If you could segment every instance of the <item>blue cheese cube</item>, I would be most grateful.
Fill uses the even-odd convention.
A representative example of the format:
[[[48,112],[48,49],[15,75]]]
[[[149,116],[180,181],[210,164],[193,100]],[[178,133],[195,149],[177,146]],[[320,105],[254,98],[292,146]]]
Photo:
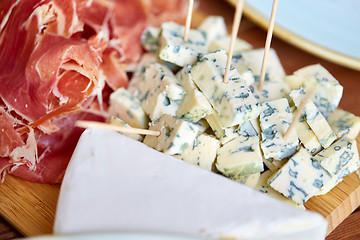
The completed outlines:
[[[170,70],[163,65],[157,64],[153,64],[146,70],[145,75],[145,79],[142,90],[147,92],[141,100],[141,105],[144,110],[149,116],[152,121],[164,114],[168,114],[172,116],[176,116],[176,111],[183,98],[185,94],[184,90],[178,82],[176,78]]]
[[[286,83],[282,81],[265,81],[263,85],[263,88],[261,92],[258,89],[258,83],[254,83],[254,84],[249,86],[249,88],[253,94],[255,98],[260,104],[266,102],[271,101],[282,98],[288,98],[289,92],[290,94],[290,89]]]
[[[257,184],[256,183],[255,189],[259,190],[259,191],[272,197],[288,204],[297,208],[305,210],[305,208],[303,204],[298,204],[296,203],[292,200],[284,196],[278,192],[276,191],[268,185],[267,181],[272,174],[273,176],[273,171],[269,170],[262,172],[261,174]]]
[[[223,145],[219,150],[216,165],[217,169],[226,176],[233,179],[237,179],[240,175],[241,176],[252,174],[263,171],[264,169],[262,159],[262,155],[260,149],[259,142],[259,138],[256,136],[251,136],[247,137],[243,136],[240,136]]]
[[[261,136],[261,148],[263,152],[266,159],[272,158],[276,160],[280,160],[290,156],[295,153],[298,147],[298,137],[296,131],[291,131],[286,141],[283,137],[288,128],[292,121],[292,113],[291,113],[288,101],[285,97],[280,99],[263,103],[261,106],[260,118]]]
[[[212,40],[210,43],[209,48],[209,52],[215,52],[215,51],[223,49],[228,53],[231,40],[231,36],[229,35],[228,35]],[[233,51],[233,54],[237,54],[242,52],[245,51],[252,49],[252,45],[247,42],[244,40],[237,38],[236,38]]]
[[[209,102],[203,93],[199,91],[192,79],[190,72],[192,66],[186,66],[180,71],[176,74],[177,79],[180,84],[185,90],[185,94],[184,98],[176,112],[177,117],[193,122],[197,122],[211,112],[212,112],[212,108]]]
[[[226,35],[227,34],[227,30],[225,22],[223,17],[221,16],[208,16],[201,24],[198,28],[200,30],[206,34],[206,39],[208,44],[212,41],[216,39],[218,39]]]
[[[113,115],[110,119],[110,124],[111,124],[122,127],[132,127],[124,121],[114,116]],[[124,135],[129,137],[133,139],[141,142],[143,139],[143,137],[142,136],[138,134],[128,133],[121,133]]]
[[[260,132],[260,128],[259,121],[258,119],[252,119],[254,120],[247,121],[240,125],[238,129],[238,133],[241,135],[246,136],[259,136]]]
[[[294,72],[294,75],[304,79],[303,82],[303,87],[306,91],[312,89],[314,90],[315,94],[312,99],[314,103],[318,108],[321,113],[326,117],[337,108],[341,99],[343,91],[343,87],[339,83],[326,69],[319,64],[315,64],[300,69]]]
[[[130,92],[123,88],[119,88],[110,95],[110,102],[109,113],[114,116],[121,119],[127,123],[131,126],[137,128],[148,128],[149,119],[148,117],[142,108],[140,100],[133,96]]]
[[[156,130],[161,132],[160,136],[153,136],[147,135],[144,140],[143,143],[157,150],[169,155],[179,155],[183,154],[186,149],[192,148],[197,135],[199,131],[197,126],[190,122],[179,119],[169,115],[165,114],[153,121],[149,129],[152,130]]]
[[[137,65],[136,70],[133,75],[130,81],[127,89],[130,92],[135,96],[140,99],[142,99],[145,95],[146,94],[148,89],[147,84],[145,77],[145,73],[146,69],[152,65],[152,64],[159,63],[159,59],[158,59],[157,55],[150,53],[145,53],[142,57],[140,61]]]
[[[159,58],[163,60],[177,65],[182,67],[188,64],[194,64],[202,55],[207,53],[208,49],[206,38],[206,34],[200,30],[190,29],[189,34],[188,41],[185,43],[183,39],[185,27],[173,22],[166,22],[162,24],[161,31],[160,42],[161,46],[159,52]]]
[[[179,155],[174,156],[177,157],[191,164],[196,165],[206,170],[211,171],[215,160],[217,156],[218,149],[220,148],[220,141],[213,137],[209,135],[203,133],[197,136],[192,147],[190,148],[186,148],[183,153]]]
[[[263,56],[264,54],[264,49],[256,49],[254,50],[246,51],[239,54],[234,55],[233,60],[232,58],[233,66],[237,69],[241,69],[245,66],[250,70],[251,70],[256,80],[259,81]],[[270,49],[268,54],[267,69],[266,67],[265,81],[278,81],[283,82],[285,77],[285,72],[279,59],[274,49]]]
[[[337,136],[338,138],[345,137],[352,139],[354,139],[359,135],[360,129],[360,117],[356,116],[349,112],[345,111],[341,109],[336,109],[329,117],[327,120],[330,126],[333,130]]]
[[[288,162],[280,169],[276,172],[268,179],[268,183],[271,187],[285,196],[299,204],[303,204],[310,198],[316,194],[325,184],[331,180],[331,176],[320,164],[317,160],[313,159],[311,154],[304,148],[300,148],[298,152],[290,158]]]
[[[149,26],[143,31],[143,32],[141,36],[141,43],[145,50],[149,52],[156,53],[158,52],[160,46],[159,42],[160,34],[160,28]]]
[[[222,145],[230,141],[239,136],[238,130],[237,127],[224,127],[221,122],[217,113],[215,111],[212,113],[207,115],[205,118],[208,123],[216,136],[220,141]]]
[[[248,120],[255,119],[259,116],[258,108],[258,104],[254,97],[239,73],[234,68],[230,69],[229,78],[229,83],[223,83],[227,54],[222,50],[203,56],[191,69],[191,75],[195,83],[208,99],[213,107],[219,115],[220,120],[225,127],[229,127],[241,124]]]
[[[322,147],[318,139],[314,133],[306,122],[302,115],[296,123],[295,128],[297,132],[299,138],[301,142],[308,151],[313,155],[317,154],[321,149],[322,151]]]
[[[325,148],[329,147],[337,138],[335,134],[328,123],[325,118],[320,111],[310,99],[306,104],[304,109],[302,113],[307,123],[317,137],[321,145]],[[306,94],[302,87],[300,87],[291,91],[290,96],[298,108]]]
[[[240,176],[236,179],[231,179],[233,180],[247,186],[251,188],[255,188],[260,178],[260,172],[252,174],[249,175],[241,176]]]
[[[323,150],[316,155],[314,157],[324,169],[326,169],[329,173],[333,175],[337,175],[341,170],[348,166],[348,164],[352,162],[352,158],[353,159],[358,162],[359,161],[357,145],[356,140],[352,139],[345,138],[340,139],[327,148]]]

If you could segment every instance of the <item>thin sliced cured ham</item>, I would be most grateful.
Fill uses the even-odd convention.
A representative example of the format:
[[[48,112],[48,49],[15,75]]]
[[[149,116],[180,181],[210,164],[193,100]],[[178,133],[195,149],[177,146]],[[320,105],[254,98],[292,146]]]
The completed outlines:
[[[128,67],[137,62],[143,52],[140,43],[141,32],[148,25],[157,25],[166,20],[183,21],[185,14],[186,0],[8,0],[2,0],[0,6],[0,174],[2,178],[9,173],[34,182],[51,183],[60,182],[82,130],[74,127],[75,120],[88,119],[106,122],[107,99],[110,92],[128,83]]]

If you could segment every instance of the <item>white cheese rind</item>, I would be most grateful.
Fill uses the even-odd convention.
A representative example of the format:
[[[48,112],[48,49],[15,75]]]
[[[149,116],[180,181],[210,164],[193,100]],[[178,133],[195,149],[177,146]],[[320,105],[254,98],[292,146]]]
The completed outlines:
[[[186,66],[176,74],[176,77],[181,86],[185,89],[185,95],[183,100],[180,104],[176,112],[176,116],[183,119],[193,122],[197,122],[211,112],[212,108],[209,102],[203,93],[199,91],[192,79],[190,74],[191,66]]]
[[[262,156],[259,144],[259,138],[256,136],[239,136],[224,145],[219,149],[217,159],[216,166],[218,170],[226,176],[232,179],[236,179],[242,176],[252,174],[263,171],[264,169],[263,167]]]
[[[313,159],[311,154],[304,148],[300,148],[300,150],[290,158],[288,162],[283,166],[268,179],[268,184],[277,191],[292,200],[299,204],[303,204],[310,198],[316,194],[325,184],[331,180],[331,176],[320,164],[317,160]]]
[[[208,54],[201,58],[191,69],[191,75],[195,83],[208,99],[214,109],[218,112],[220,120],[224,127],[234,126],[242,123],[248,120],[255,119],[258,117],[258,104],[254,97],[239,73],[234,69],[230,69],[229,76],[229,83],[223,83],[227,56],[225,51],[221,50],[216,52]]]
[[[110,95],[110,102],[109,113],[114,116],[118,117],[124,121],[132,127],[139,128],[148,128],[149,119],[141,106],[140,100],[130,93],[130,92],[123,88],[119,88]]]
[[[318,214],[299,210],[275,200],[247,187],[218,175],[191,165],[172,157],[165,155],[147,147],[143,144],[111,131],[92,129],[84,132],[70,162],[61,187],[54,227],[55,234],[63,234],[107,232],[124,232],[122,231],[164,233],[215,239],[230,237],[241,239],[259,238],[274,239],[290,239],[297,240],[305,238],[311,240],[324,239],[327,227],[325,219]]]
[[[292,121],[292,113],[291,113],[288,101],[286,98],[276,100],[272,101],[261,104],[260,121],[261,131],[261,148],[263,152],[266,159],[272,158],[276,160],[280,160],[290,156],[295,153],[298,147],[298,139],[296,131],[291,131],[288,136],[286,140],[283,137],[285,133],[290,125]]]
[[[159,52],[159,58],[164,61],[172,63],[182,67],[188,64],[194,64],[202,55],[207,53],[208,50],[206,38],[206,34],[200,30],[190,29],[187,42],[183,41],[184,35],[185,27],[173,22],[166,22],[162,24],[161,30],[160,41],[161,46]]]
[[[329,147],[337,138],[335,134],[332,130],[325,118],[320,111],[312,101],[308,100],[306,104],[302,114],[310,127],[314,133],[317,137],[321,145],[325,148]],[[297,107],[299,107],[306,94],[303,88],[300,87],[291,91],[290,96],[294,102]]]
[[[352,139],[354,139],[359,135],[360,129],[360,117],[356,116],[349,112],[345,111],[341,109],[336,109],[329,117],[327,120],[330,126],[333,130],[337,136],[338,138],[345,137]]]
[[[194,124],[185,120],[177,119],[175,117],[165,114],[151,123],[150,130],[156,130],[161,132],[160,136],[153,136],[147,135],[143,142],[147,145],[157,150],[165,153],[169,155],[179,155],[183,153],[187,148],[192,148],[196,137],[199,131],[198,127]]]

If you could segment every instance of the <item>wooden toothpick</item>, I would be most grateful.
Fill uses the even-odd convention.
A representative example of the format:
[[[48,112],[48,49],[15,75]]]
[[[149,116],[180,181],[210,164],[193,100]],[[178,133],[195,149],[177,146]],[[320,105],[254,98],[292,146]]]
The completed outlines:
[[[190,29],[191,23],[192,14],[193,10],[194,0],[189,0],[188,4],[187,15],[185,27],[184,38],[184,42],[187,42],[188,41],[188,37]]]
[[[263,84],[264,82],[266,69],[267,63],[267,57],[270,47],[273,33],[275,21],[276,12],[277,10],[278,0],[274,0],[272,9],[271,16],[268,29],[265,46],[263,59],[262,64],[260,77],[259,84],[259,91],[261,92],[263,88]]]
[[[230,67],[233,54],[233,51],[235,43],[237,36],[240,23],[242,15],[244,0],[238,0],[237,2],[235,14],[233,21],[231,39],[228,54],[227,60],[224,77],[223,81],[224,83],[228,83]]]
[[[292,122],[282,138],[286,141],[291,132],[295,126],[297,121],[298,121],[301,116],[304,109],[308,101],[312,98],[313,94],[313,90],[310,90],[305,96],[301,102],[293,118]]]
[[[123,127],[111,124],[104,123],[92,121],[77,121],[75,124],[75,126],[85,128],[97,128],[111,130],[124,133],[133,133],[137,134],[146,135],[158,136],[160,135],[160,131],[158,131],[143,129],[128,127]]]

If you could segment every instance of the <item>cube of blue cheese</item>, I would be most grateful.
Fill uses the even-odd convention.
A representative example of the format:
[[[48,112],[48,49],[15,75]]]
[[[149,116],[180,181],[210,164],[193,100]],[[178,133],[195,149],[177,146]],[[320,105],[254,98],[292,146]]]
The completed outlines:
[[[261,104],[260,120],[261,134],[261,148],[263,152],[266,159],[272,158],[276,160],[280,160],[284,158],[288,157],[295,153],[298,147],[298,137],[296,131],[291,131],[288,136],[286,140],[283,137],[288,128],[292,121],[292,113],[291,113],[288,101],[285,97],[277,100],[272,101]]]
[[[307,123],[317,137],[321,145],[325,148],[329,147],[337,138],[335,134],[328,123],[325,118],[320,111],[310,99],[306,104],[304,109],[302,113]],[[291,91],[290,96],[294,102],[297,107],[299,107],[306,94],[303,88],[300,87]]]
[[[267,170],[262,173],[261,174],[257,183],[255,187],[255,189],[259,190],[259,191],[268,195],[272,197],[288,204],[297,208],[305,210],[305,208],[303,204],[298,204],[296,203],[292,200],[284,196],[278,192],[276,191],[268,185],[267,181],[272,174],[273,176],[273,171],[269,170]]]
[[[178,119],[172,116],[165,114],[153,121],[149,129],[152,130],[156,130],[161,132],[160,136],[153,136],[147,135],[144,140],[143,143],[157,150],[169,155],[182,155],[187,148],[192,148],[199,131],[197,126],[190,122],[184,120]]]
[[[223,17],[221,16],[208,16],[201,24],[198,28],[198,30],[200,30],[206,34],[206,38],[207,44],[216,39],[218,39],[226,35],[227,34],[227,30],[225,22]]]
[[[254,49],[256,50],[251,50],[243,52],[239,54],[234,55],[233,60],[232,58],[233,65],[236,69],[240,68],[241,70],[245,66],[250,70],[251,70],[256,80],[259,81],[260,74],[261,70],[261,65],[264,53],[264,49]],[[270,49],[268,54],[267,69],[266,67],[265,81],[279,81],[283,82],[285,77],[285,72],[279,59],[274,49]]]
[[[185,27],[173,22],[166,22],[162,24],[160,38],[160,43],[159,58],[164,61],[172,63],[182,67],[188,64],[194,64],[202,55],[207,53],[208,49],[206,38],[206,34],[200,30],[190,29],[187,43],[183,41]]]
[[[109,113],[114,116],[118,117],[127,123],[131,126],[137,128],[148,128],[149,119],[148,117],[142,108],[140,100],[133,96],[130,92],[123,88],[119,88],[110,95],[110,102]]]
[[[322,151],[322,147],[318,139],[305,120],[303,116],[302,118],[302,115],[296,123],[295,128],[297,132],[299,138],[301,142],[308,151],[313,155],[317,154],[321,149]]]
[[[341,109],[336,109],[329,117],[327,120],[330,126],[333,130],[337,136],[338,138],[345,137],[352,139],[354,139],[359,135],[360,129],[360,117],[356,116],[349,112],[345,111]]]
[[[259,138],[256,136],[239,136],[224,145],[219,149],[217,159],[216,166],[218,170],[226,176],[232,179],[236,179],[241,176],[252,174],[263,171],[264,169],[262,159],[262,155],[260,149],[259,142]]]
[[[255,188],[260,178],[260,172],[252,174],[238,177],[240,178],[234,179],[233,180],[247,186],[251,188]]]
[[[185,90],[185,95],[183,100],[180,104],[176,112],[177,117],[193,122],[197,122],[211,112],[212,108],[209,102],[203,93],[199,91],[192,79],[190,72],[191,66],[188,65],[176,74],[177,79],[180,84]]]
[[[110,124],[111,124],[122,127],[132,127],[124,121],[114,116],[113,115],[110,119]],[[141,142],[143,139],[144,138],[140,135],[135,133],[121,133],[124,135],[129,137],[133,139]]]
[[[213,137],[209,135],[203,133],[198,136],[195,139],[193,146],[185,149],[183,153],[179,155],[175,155],[175,156],[191,164],[196,165],[206,170],[211,171],[215,160],[217,156],[218,149],[220,148],[220,141]]]
[[[255,119],[259,116],[258,108],[258,104],[242,77],[234,68],[230,69],[229,76],[229,83],[223,83],[227,56],[224,50],[221,50],[216,52],[206,55],[199,60],[191,69],[191,75],[193,80],[202,92],[203,92],[219,115],[220,120],[225,128],[241,124],[248,120]]]
[[[152,64],[159,63],[159,59],[158,59],[157,55],[156,55],[152,53],[145,53],[142,57],[140,61],[137,65],[136,70],[133,75],[130,81],[127,89],[130,92],[135,96],[140,99],[142,99],[145,95],[146,94],[148,89],[147,85],[148,85],[145,78],[145,73],[146,69],[152,65]]]
[[[215,111],[212,113],[207,115],[205,118],[211,128],[218,139],[220,140],[221,144],[224,144],[239,136],[238,130],[237,127],[224,127],[221,122],[217,113]]]
[[[325,184],[331,180],[331,176],[320,164],[317,160],[313,159],[311,154],[304,148],[300,148],[300,150],[290,158],[288,162],[280,169],[276,172],[268,179],[268,183],[271,187],[285,196],[299,204],[303,204],[310,198],[316,194]]]
[[[260,132],[260,126],[259,121],[258,119],[254,119],[245,122],[239,126],[238,131],[239,134],[245,136],[259,136]]]
[[[318,161],[321,166],[328,171],[331,175],[336,175],[343,169],[347,167],[349,163],[351,163],[353,158],[357,162],[359,161],[357,145],[356,140],[344,137],[335,142],[330,146],[320,152],[314,156],[314,159]]]
[[[141,43],[144,49],[149,52],[157,53],[159,49],[160,45],[159,41],[160,35],[160,28],[156,27],[148,26],[143,32],[141,36]]]
[[[185,94],[184,90],[178,82],[176,78],[170,70],[163,65],[157,64],[153,64],[146,70],[145,75],[145,83],[142,89],[147,92],[142,99],[141,105],[144,110],[149,116],[152,121],[164,114],[168,114],[172,116],[176,116],[176,111],[183,98]]]
[[[249,86],[249,87],[255,98],[260,104],[265,102],[274,100],[282,98],[288,98],[289,92],[290,94],[290,89],[288,85],[285,82],[281,81],[265,81],[263,85],[263,88],[261,92],[258,89],[258,84],[257,82]]]
[[[212,40],[210,43],[209,48],[209,52],[215,52],[215,51],[223,49],[228,53],[231,40],[231,36],[229,35],[228,35]],[[244,40],[237,38],[236,39],[234,45],[233,54],[237,54],[242,52],[245,51],[252,49],[252,45],[247,42]]]
[[[324,67],[319,64],[315,64],[300,69],[294,72],[294,75],[304,79],[303,82],[303,88],[307,91],[313,89],[315,93],[312,99],[314,103],[318,108],[321,113],[326,117],[337,108],[341,99],[343,91],[343,87],[339,83]]]

